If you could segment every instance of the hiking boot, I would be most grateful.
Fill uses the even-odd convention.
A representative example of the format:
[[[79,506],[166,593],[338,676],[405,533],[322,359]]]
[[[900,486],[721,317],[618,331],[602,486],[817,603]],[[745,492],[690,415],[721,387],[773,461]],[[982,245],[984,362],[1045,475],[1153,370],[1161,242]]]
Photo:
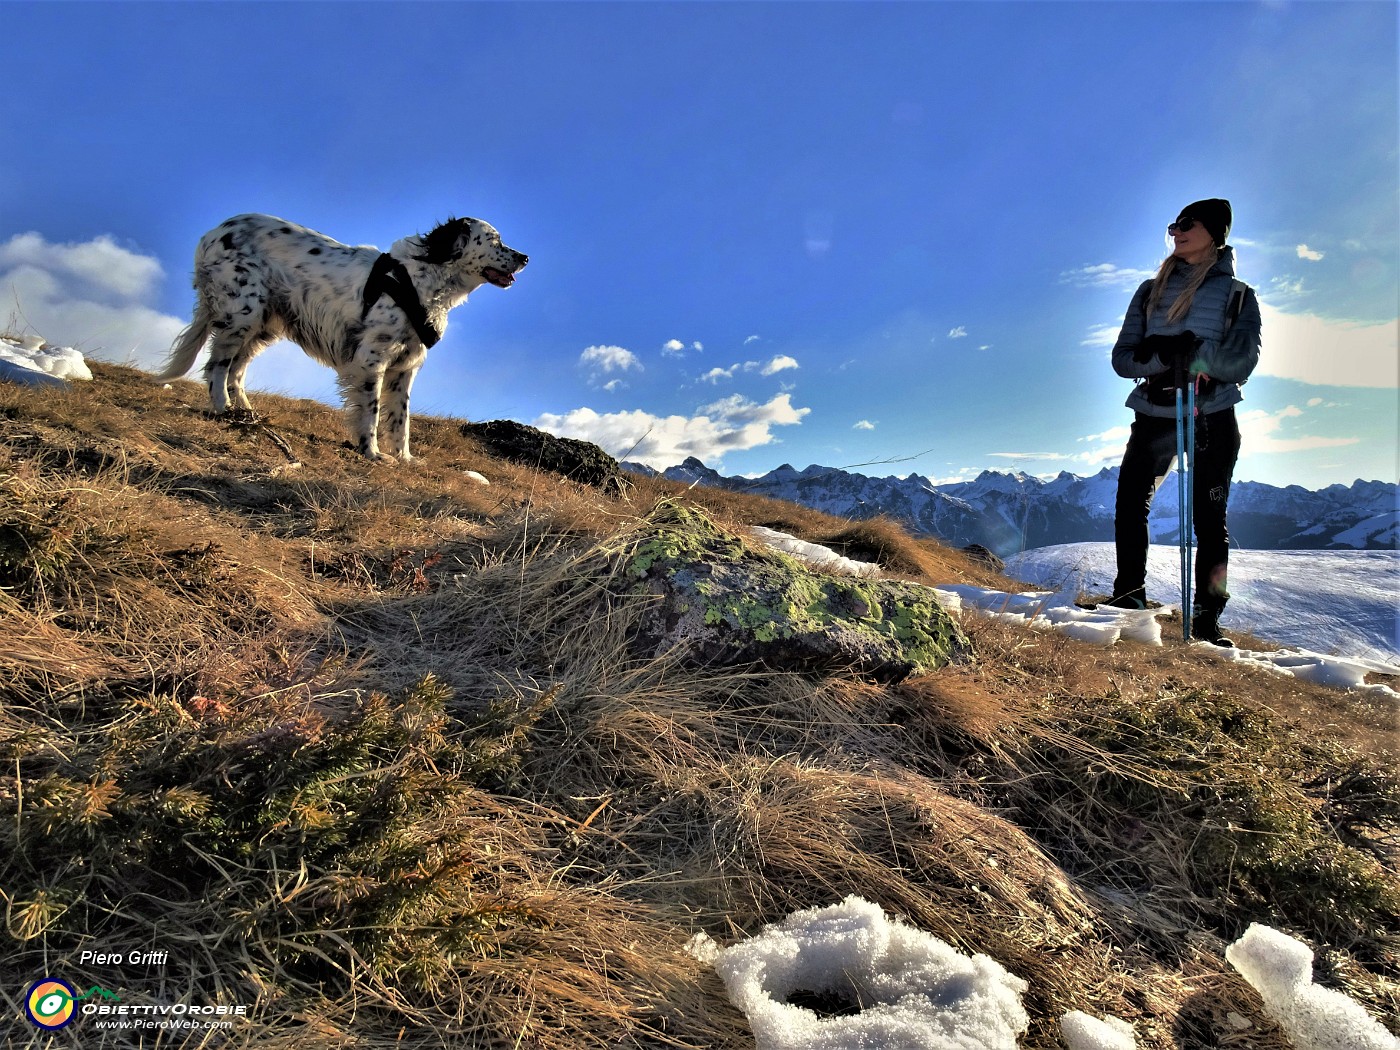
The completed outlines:
[[[1216,610],[1203,610],[1199,608],[1193,611],[1191,622],[1191,635],[1193,639],[1204,641],[1223,648],[1235,648],[1233,641],[1221,633],[1219,625],[1220,612]]]
[[[1105,607],[1133,610],[1158,609],[1163,607],[1162,603],[1147,598],[1143,589],[1138,589],[1122,595],[1103,598],[1096,603]]]

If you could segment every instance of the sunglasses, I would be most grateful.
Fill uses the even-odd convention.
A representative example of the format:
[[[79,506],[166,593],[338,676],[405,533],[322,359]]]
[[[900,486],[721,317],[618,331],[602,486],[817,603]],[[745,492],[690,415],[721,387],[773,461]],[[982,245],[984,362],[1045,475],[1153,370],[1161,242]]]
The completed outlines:
[[[1168,225],[1167,230],[1170,234],[1190,232],[1198,223],[1194,218],[1186,217]]]

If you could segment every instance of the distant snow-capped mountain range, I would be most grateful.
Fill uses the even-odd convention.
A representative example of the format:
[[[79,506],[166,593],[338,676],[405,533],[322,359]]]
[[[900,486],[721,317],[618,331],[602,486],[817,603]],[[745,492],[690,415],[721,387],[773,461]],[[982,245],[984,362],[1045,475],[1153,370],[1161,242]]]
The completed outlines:
[[[660,473],[667,479],[771,496],[856,520],[886,514],[920,534],[934,536],[951,545],[981,544],[1003,558],[1027,549],[1065,543],[1112,540],[1118,467],[1107,468],[1088,478],[1063,472],[1048,482],[1026,474],[985,471],[973,481],[939,485],[920,475],[876,478],[816,464],[799,471],[786,464],[758,478],[724,477],[693,457]],[[1257,482],[1237,481],[1231,489],[1229,522],[1232,545],[1252,549],[1396,549],[1400,544],[1400,486],[1394,483],[1357,480],[1351,486],[1335,485],[1314,492],[1295,485],[1281,488]],[[1177,542],[1177,495],[1174,479],[1167,480],[1154,502],[1149,524],[1153,542]],[[627,469],[650,476],[659,473],[641,464],[625,463]]]

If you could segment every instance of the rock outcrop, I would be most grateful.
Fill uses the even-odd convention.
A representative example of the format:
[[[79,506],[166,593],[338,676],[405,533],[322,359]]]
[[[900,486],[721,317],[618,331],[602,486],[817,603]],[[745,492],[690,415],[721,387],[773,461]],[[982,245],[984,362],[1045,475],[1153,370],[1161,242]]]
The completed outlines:
[[[495,420],[481,423],[465,423],[459,428],[462,434],[479,442],[493,455],[532,468],[551,472],[580,483],[599,488],[611,495],[625,497],[633,485],[617,461],[596,445],[578,439],[562,438],[512,420]]]
[[[627,586],[656,597],[656,604],[646,612],[641,632],[642,645],[655,653],[684,648],[687,657],[702,663],[723,665],[756,662],[782,668],[847,667],[886,682],[972,658],[971,645],[929,588],[901,581],[833,576],[814,571],[795,558],[747,543],[720,528],[698,510],[675,501],[662,501],[648,519],[639,539],[626,553],[622,576]]]

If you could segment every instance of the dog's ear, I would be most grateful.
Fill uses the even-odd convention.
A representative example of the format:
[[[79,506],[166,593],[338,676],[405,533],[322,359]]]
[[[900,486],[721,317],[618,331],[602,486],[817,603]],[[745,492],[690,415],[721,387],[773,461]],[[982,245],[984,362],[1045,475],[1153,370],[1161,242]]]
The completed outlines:
[[[444,265],[455,261],[461,257],[470,242],[474,220],[469,218],[451,218],[437,226],[420,239],[423,246],[423,253],[415,257],[419,261],[440,265]]]

